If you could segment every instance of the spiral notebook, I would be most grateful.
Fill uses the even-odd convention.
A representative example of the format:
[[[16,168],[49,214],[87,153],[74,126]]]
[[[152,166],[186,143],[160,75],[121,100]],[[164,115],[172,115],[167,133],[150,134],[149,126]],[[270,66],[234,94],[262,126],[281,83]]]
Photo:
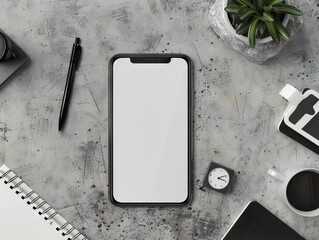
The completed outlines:
[[[88,240],[70,224],[48,204],[39,196],[22,180],[6,166],[2,165],[0,168],[0,238],[6,240],[16,240],[20,239],[33,240]]]

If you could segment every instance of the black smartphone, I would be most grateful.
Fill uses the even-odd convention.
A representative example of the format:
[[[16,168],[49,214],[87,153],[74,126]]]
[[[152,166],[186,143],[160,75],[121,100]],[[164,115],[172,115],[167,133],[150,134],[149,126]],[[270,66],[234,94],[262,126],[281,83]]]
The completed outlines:
[[[110,174],[110,198],[113,204],[121,206],[159,206],[184,205],[190,202],[191,196],[190,192],[191,186],[191,170],[190,163],[192,156],[192,96],[191,59],[185,55],[179,54],[121,54],[113,57],[110,63],[110,80],[109,84],[110,96],[109,106],[110,114],[109,124]]]
[[[291,228],[256,201],[251,201],[245,208],[238,218],[231,227],[222,239],[223,240],[306,240]]]

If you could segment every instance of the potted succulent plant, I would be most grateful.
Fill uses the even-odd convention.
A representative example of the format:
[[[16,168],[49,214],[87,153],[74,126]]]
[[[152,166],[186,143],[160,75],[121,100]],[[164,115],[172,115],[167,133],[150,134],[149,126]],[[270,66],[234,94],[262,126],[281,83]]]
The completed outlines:
[[[251,48],[254,48],[256,44],[261,44],[273,41],[276,43],[280,42],[282,38],[287,41],[290,39],[290,35],[286,27],[288,23],[290,15],[300,16],[304,13],[294,6],[288,5],[291,1],[287,0],[223,0],[224,13],[223,17],[231,33],[237,38],[249,44]]]

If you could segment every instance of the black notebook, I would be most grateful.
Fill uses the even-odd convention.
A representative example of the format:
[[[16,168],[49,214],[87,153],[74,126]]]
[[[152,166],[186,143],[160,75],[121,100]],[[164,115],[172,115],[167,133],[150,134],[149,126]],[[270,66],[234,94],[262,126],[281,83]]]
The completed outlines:
[[[222,239],[223,240],[306,240],[274,215],[260,204],[254,201],[249,203],[233,225]]]

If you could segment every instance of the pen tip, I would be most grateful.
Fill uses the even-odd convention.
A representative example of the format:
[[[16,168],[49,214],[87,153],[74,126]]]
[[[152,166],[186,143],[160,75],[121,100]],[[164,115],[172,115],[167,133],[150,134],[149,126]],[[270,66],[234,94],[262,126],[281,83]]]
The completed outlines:
[[[76,44],[80,44],[80,38],[78,37],[76,37],[75,42]]]

